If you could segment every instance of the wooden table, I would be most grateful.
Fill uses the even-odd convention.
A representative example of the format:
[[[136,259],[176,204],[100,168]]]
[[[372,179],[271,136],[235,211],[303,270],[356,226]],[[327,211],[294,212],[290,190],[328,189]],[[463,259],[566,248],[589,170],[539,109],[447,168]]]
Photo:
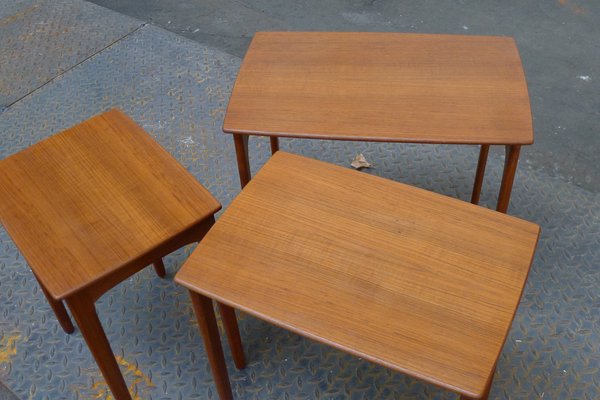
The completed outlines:
[[[163,277],[165,272],[161,257],[186,244],[200,240],[214,222],[213,214],[221,208],[219,202],[167,152],[127,116],[117,110],[111,110],[32,146],[0,162],[0,220],[28,262],[64,330],[68,333],[73,332],[73,326],[63,303],[67,303],[114,397],[119,400],[131,398],[95,310],[94,302],[105,292],[137,271],[154,262],[157,274]],[[222,307],[222,314],[235,316],[232,309]]]
[[[538,225],[481,207],[392,181],[280,151],[275,154],[226,210],[177,274],[175,280],[190,290],[221,399],[231,399],[231,393],[212,306],[212,299],[299,334],[371,361],[458,393],[468,399],[487,398],[497,361],[517,308],[529,271],[539,234]]]
[[[478,204],[490,145],[505,145],[506,158],[497,207],[502,213],[507,210],[521,145],[533,144],[532,120],[526,83],[517,48],[513,39],[508,37],[382,33],[284,32],[260,32],[255,35],[242,64],[226,113],[223,131],[233,133],[242,188],[251,179],[248,158],[248,135],[270,136],[272,153],[278,150],[278,137],[368,141],[452,144],[479,144],[481,148],[471,201]]]

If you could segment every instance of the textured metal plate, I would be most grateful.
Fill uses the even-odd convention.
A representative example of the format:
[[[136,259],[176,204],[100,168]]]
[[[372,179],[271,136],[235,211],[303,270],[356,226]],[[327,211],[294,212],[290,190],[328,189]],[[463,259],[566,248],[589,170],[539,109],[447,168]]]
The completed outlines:
[[[142,25],[140,21],[107,10],[90,3],[77,0],[18,0],[0,2],[0,107],[6,107],[49,81],[56,76],[108,46]]]
[[[0,400],[18,400],[18,398],[3,384],[0,380]]]
[[[220,132],[224,110],[239,66],[239,59],[147,25],[71,70],[0,114],[0,157],[4,157],[91,116],[115,106],[132,116],[227,206],[239,190],[232,138]],[[598,289],[600,285],[600,197],[529,168],[526,148],[516,180],[510,212],[540,224],[543,229],[538,251],[521,306],[500,359],[492,391],[491,399],[596,399],[600,397],[600,321]],[[123,282],[99,300],[96,307],[128,383],[138,399],[217,399],[216,393],[187,295],[171,279],[193,247],[187,247],[166,258],[168,278],[161,281],[150,268]],[[27,266],[4,230],[0,230],[0,379],[22,399],[112,399],[79,332],[67,336],[62,332]],[[236,371],[226,348],[233,389],[238,399],[455,399],[453,394],[294,335],[256,319],[241,315],[241,328],[249,364],[245,370]],[[468,200],[478,149],[471,147],[284,140],[281,148],[346,166],[359,151],[376,166],[368,172]],[[482,201],[490,206],[494,204],[503,160],[495,153],[491,154]],[[250,148],[253,170],[258,169],[269,155],[268,140],[252,139]]]

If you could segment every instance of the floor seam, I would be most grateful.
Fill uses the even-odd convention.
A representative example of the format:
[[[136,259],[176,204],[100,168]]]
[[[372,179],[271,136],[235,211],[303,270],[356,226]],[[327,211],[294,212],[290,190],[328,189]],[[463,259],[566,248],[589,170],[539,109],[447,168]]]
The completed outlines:
[[[21,101],[45,87],[47,85],[53,82],[92,58],[110,48],[114,45],[127,38],[133,34],[137,32],[144,27],[149,24],[143,21],[139,26],[123,36],[111,42],[107,45],[73,65],[58,74],[36,88],[7,105],[0,107],[0,115],[9,110],[12,106]]]

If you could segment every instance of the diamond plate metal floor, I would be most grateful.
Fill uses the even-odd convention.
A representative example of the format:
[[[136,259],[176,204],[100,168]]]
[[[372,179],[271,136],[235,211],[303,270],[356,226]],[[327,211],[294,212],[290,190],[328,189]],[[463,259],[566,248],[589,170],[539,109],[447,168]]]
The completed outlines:
[[[232,138],[220,132],[224,110],[241,60],[151,26],[144,26],[7,108],[0,116],[0,157],[6,157],[62,129],[115,106],[132,116],[227,206],[239,190]],[[499,362],[490,399],[600,399],[600,210],[600,196],[580,189],[564,181],[542,175],[529,166],[525,148],[516,180],[510,213],[539,223],[544,230],[521,305]],[[148,268],[105,294],[97,304],[98,312],[130,388],[137,399],[213,399],[217,397],[187,294],[171,280],[193,247],[188,246],[165,259],[169,276],[162,281]],[[0,379],[22,399],[112,399],[79,331],[67,336],[62,332],[26,264],[4,230],[0,228]],[[294,335],[253,318],[241,315],[241,328],[249,363],[247,369],[237,372],[228,358],[236,399],[455,399],[452,394]],[[475,147],[379,144],[282,140],[283,149],[347,166],[358,151],[376,166],[368,172],[467,200],[478,155]],[[491,155],[482,198],[483,204],[494,205],[503,159]],[[270,155],[267,140],[251,140],[252,167],[255,171]]]
[[[56,76],[108,46],[143,25],[140,21],[107,10],[90,3],[77,0],[15,0],[1,2],[0,7],[0,100],[0,110],[16,101],[49,81]]]

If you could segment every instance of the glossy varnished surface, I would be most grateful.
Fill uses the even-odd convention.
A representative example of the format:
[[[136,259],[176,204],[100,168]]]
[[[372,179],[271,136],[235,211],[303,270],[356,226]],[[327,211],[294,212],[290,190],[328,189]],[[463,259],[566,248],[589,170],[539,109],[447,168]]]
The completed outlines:
[[[255,36],[244,59],[231,97],[224,123],[224,132],[300,137],[361,140],[436,143],[529,144],[534,141],[527,88],[517,48],[513,39],[506,37],[385,33],[277,32],[259,32]]]
[[[94,282],[145,254],[190,227],[210,216],[221,206],[180,164],[128,117],[118,110],[111,110],[30,147],[0,162],[0,219],[43,285],[54,298],[60,299]]]
[[[472,397],[477,397],[483,393],[509,328],[529,270],[539,232],[537,225],[440,195],[332,165],[279,151],[252,180],[221,217],[176,276],[176,281],[197,292],[299,333],[376,362]]]

